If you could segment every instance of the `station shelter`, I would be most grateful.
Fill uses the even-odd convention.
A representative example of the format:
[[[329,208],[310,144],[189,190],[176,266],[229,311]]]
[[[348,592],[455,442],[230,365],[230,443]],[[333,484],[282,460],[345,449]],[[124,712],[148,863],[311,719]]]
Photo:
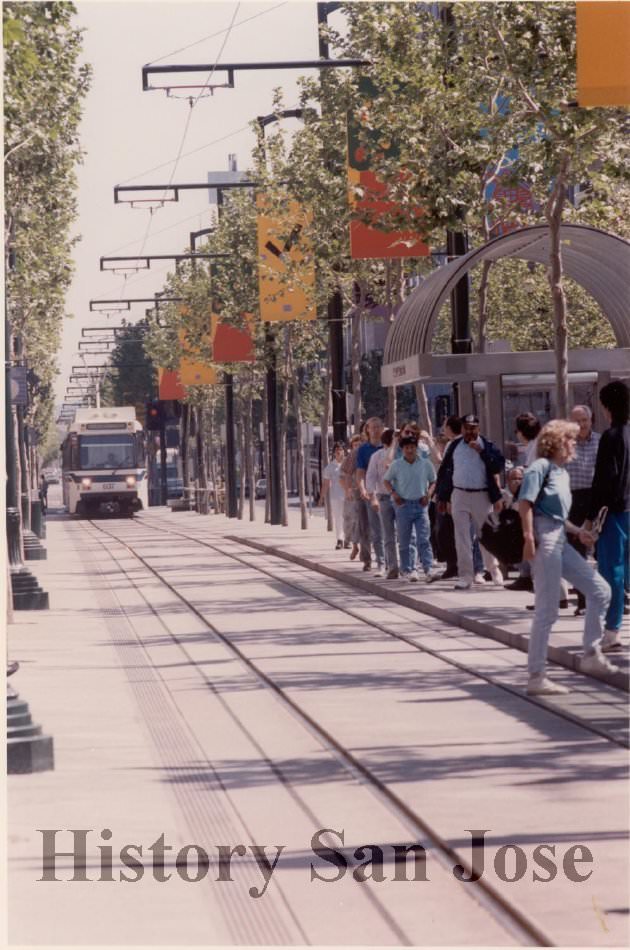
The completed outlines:
[[[458,354],[432,354],[432,342],[440,311],[458,282],[480,262],[513,258],[544,265],[549,261],[550,232],[547,225],[536,225],[519,229],[496,238],[439,268],[428,276],[407,298],[399,311],[386,340],[381,377],[382,385],[388,387],[418,382],[457,384],[459,414],[474,412],[479,416],[483,433],[507,450],[514,437],[514,420],[521,411],[531,411],[544,422],[555,415],[556,360],[554,350],[493,352]],[[611,326],[617,343],[615,348],[569,349],[569,402],[592,405],[597,431],[606,427],[596,393],[613,378],[630,378],[630,241],[589,226],[568,224],[561,227],[561,236],[564,274],[580,285],[596,300]]]

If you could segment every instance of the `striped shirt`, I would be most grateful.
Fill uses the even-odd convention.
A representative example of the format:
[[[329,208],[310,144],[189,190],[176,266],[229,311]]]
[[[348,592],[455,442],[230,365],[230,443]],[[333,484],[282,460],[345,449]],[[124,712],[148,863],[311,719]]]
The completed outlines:
[[[389,453],[388,448],[384,447],[372,455],[369,461],[365,479],[366,490],[370,494],[388,494],[387,490],[384,485],[383,479],[390,466]]]
[[[592,430],[587,440],[577,440],[575,446],[575,459],[567,462],[565,466],[570,478],[570,486],[572,491],[591,488],[593,480],[600,435]]]

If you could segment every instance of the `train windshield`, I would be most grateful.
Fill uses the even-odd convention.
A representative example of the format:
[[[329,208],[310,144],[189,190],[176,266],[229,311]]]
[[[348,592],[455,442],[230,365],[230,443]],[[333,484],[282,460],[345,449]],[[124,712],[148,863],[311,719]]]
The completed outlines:
[[[79,442],[80,452],[80,470],[101,469],[133,468],[135,464],[135,441],[132,435],[113,433],[98,435],[82,435]]]

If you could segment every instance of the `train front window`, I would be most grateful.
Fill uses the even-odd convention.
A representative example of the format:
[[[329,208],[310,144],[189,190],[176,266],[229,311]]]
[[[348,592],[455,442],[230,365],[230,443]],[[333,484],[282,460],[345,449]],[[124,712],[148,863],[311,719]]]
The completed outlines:
[[[80,439],[80,470],[131,468],[135,467],[135,444],[133,436],[117,434],[83,435]]]

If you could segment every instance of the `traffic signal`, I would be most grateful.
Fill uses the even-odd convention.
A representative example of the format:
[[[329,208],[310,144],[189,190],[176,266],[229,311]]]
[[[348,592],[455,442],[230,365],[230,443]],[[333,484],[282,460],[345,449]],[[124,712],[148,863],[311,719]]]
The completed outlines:
[[[152,400],[146,404],[145,411],[145,426],[147,430],[159,430],[163,428],[165,424],[165,404],[163,400]]]

